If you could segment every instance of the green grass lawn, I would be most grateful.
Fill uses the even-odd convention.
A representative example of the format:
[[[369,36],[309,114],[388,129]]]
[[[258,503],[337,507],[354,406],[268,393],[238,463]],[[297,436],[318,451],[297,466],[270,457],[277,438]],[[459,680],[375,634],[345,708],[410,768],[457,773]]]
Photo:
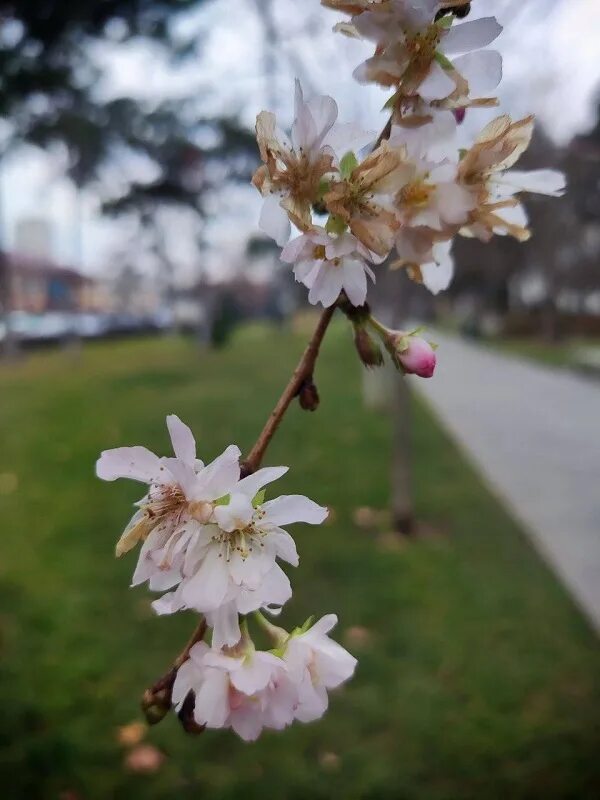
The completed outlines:
[[[422,405],[415,408],[416,498],[419,517],[445,534],[393,549],[351,521],[357,506],[385,507],[388,491],[388,421],[362,407],[360,375],[347,330],[341,324],[330,331],[318,369],[322,406],[312,415],[293,406],[269,452],[267,464],[293,464],[279,489],[305,493],[334,509],[334,522],[320,528],[295,527],[302,564],[292,575],[295,593],[281,620],[293,626],[312,613],[338,612],[338,637],[360,658],[356,678],[333,698],[328,715],[320,722],[266,735],[255,745],[244,744],[228,732],[208,732],[197,738],[184,736],[172,714],[146,736],[167,757],[158,772],[146,776],[125,769],[125,753],[115,737],[118,727],[139,718],[138,701],[142,689],[162,673],[195,624],[191,612],[164,619],[152,616],[148,590],[127,588],[136,557],[113,558],[114,543],[142,490],[130,482],[106,484],[94,479],[93,464],[101,448],[141,443],[166,454],[168,447],[164,416],[175,411],[194,428],[203,459],[213,458],[230,441],[249,448],[303,346],[302,337],[263,328],[246,329],[224,352],[200,353],[192,342],[174,338],[88,345],[81,354],[45,353],[0,371],[0,796],[9,800],[161,800],[209,798],[213,800],[422,800],[599,798],[600,794],[600,648],[575,608],[508,516]]]

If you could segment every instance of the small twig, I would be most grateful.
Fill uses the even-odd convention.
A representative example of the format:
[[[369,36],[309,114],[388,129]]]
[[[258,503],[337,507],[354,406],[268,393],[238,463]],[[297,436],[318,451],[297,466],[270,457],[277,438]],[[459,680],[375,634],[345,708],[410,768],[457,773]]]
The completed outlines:
[[[305,385],[312,382],[313,372],[322,341],[336,308],[335,304],[323,311],[313,334],[294,372],[242,467],[242,475],[251,474],[259,467],[268,446],[294,397],[298,396]],[[171,708],[173,686],[179,669],[189,656],[190,651],[195,644],[203,639],[207,628],[205,618],[201,616],[199,623],[187,644],[175,660],[171,669],[143,693],[141,705],[149,724],[155,724],[161,721]],[[196,733],[201,731],[201,726],[195,726],[190,715],[190,697],[184,703],[180,717],[186,731]]]
[[[302,356],[293,374],[270,415],[262,431],[247,457],[244,463],[244,474],[249,474],[255,471],[260,465],[269,444],[280,424],[291,402],[299,393],[305,381],[311,379],[322,341],[336,309],[336,304],[324,310],[309,343]]]
[[[385,126],[379,135],[373,148],[374,150],[381,145],[384,140],[388,140],[390,138],[392,127],[393,113],[388,120]]]
[[[145,691],[142,698],[141,705],[147,720],[151,724],[155,724],[161,721],[171,707],[173,687],[178,670],[187,659],[193,646],[203,639],[207,629],[207,625],[204,616],[201,616],[195,630],[184,648],[175,660],[171,669]]]

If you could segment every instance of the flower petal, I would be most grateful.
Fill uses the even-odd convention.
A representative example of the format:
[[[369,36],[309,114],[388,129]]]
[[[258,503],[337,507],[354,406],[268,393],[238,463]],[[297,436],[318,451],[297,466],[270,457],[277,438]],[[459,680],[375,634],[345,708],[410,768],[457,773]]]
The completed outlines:
[[[327,262],[322,262],[320,268],[316,273],[309,292],[308,299],[311,304],[315,305],[320,303],[326,308],[331,306],[337,299],[342,289],[343,281],[343,275],[342,270],[332,265],[328,265]]]
[[[203,500],[215,500],[229,493],[238,481],[240,472],[239,461],[241,452],[237,446],[231,444],[225,451],[199,473],[194,499]]]
[[[453,60],[455,68],[468,83],[470,93],[475,96],[489,93],[495,90],[502,78],[502,57],[500,53],[494,50],[487,50],[466,54]]]
[[[197,723],[212,728],[219,728],[224,726],[229,715],[229,704],[228,700],[229,690],[229,681],[228,674],[220,669],[212,668],[207,668],[204,681],[196,695],[194,717]]]
[[[442,243],[434,246],[434,257],[437,257],[440,261],[427,263],[420,266],[424,286],[425,285],[434,295],[448,287],[452,279],[454,271],[454,263],[450,251],[451,243]]]
[[[251,695],[265,688],[270,681],[275,669],[285,667],[283,661],[273,654],[266,652],[255,652],[247,657],[239,668],[232,672],[231,677],[231,682],[235,688],[247,695]]]
[[[455,83],[447,74],[437,62],[433,62],[427,76],[418,89],[419,93],[424,99],[429,100],[443,99],[449,96],[455,89]]]
[[[343,287],[345,292],[353,306],[360,306],[364,304],[367,296],[367,279],[364,264],[360,260],[354,259],[345,259],[343,263]]]
[[[494,17],[486,17],[453,26],[443,38],[440,49],[444,54],[452,54],[465,53],[485,47],[495,40],[502,33],[503,28]]]
[[[277,563],[264,577],[258,589],[254,590],[248,590],[242,587],[236,598],[237,611],[242,614],[247,614],[259,608],[272,605],[277,606],[282,606],[289,600],[292,595],[291,585],[288,577]]]
[[[264,503],[262,508],[265,512],[265,520],[275,526],[282,526],[296,522],[303,522],[313,524],[321,524],[328,515],[328,509],[319,505],[305,496],[299,495],[283,495],[275,499]]]
[[[209,625],[213,628],[212,639],[212,648],[219,649],[226,646],[233,646],[238,643],[241,637],[241,633],[239,625],[239,617],[235,602],[230,602],[222,605],[214,611],[206,612],[206,618]]]
[[[194,465],[196,461],[196,445],[194,437],[189,427],[182,422],[178,416],[170,414],[167,418],[167,424],[174,452],[177,458],[190,465]]]
[[[323,145],[331,148],[339,159],[349,152],[357,152],[376,140],[377,133],[373,131],[364,131],[358,126],[352,123],[346,124],[337,124],[328,133],[324,140]]]
[[[566,187],[566,179],[564,173],[556,170],[548,169],[540,169],[531,171],[509,170],[499,177],[495,179],[494,183],[499,185],[508,187],[512,190],[509,194],[522,191],[542,194],[554,197],[559,197],[564,194]]]
[[[181,585],[182,598],[186,606],[202,612],[216,610],[224,601],[229,582],[229,575],[225,561],[217,547],[210,547],[200,565],[197,572],[190,578],[183,581]]]
[[[113,481],[119,478],[128,478],[149,484],[161,482],[165,470],[158,456],[142,446],[135,446],[131,447],[122,447],[103,451],[96,464],[96,475],[103,480]]]
[[[323,141],[334,125],[338,115],[338,107],[336,102],[331,96],[316,96],[306,103],[316,127],[316,138],[309,144],[312,149],[323,146]]]
[[[235,488],[235,492],[240,492],[253,499],[259,490],[266,485],[275,481],[288,472],[289,468],[284,466],[277,467],[268,467],[260,469],[239,481]]]
[[[177,482],[187,498],[192,498],[197,482],[197,474],[191,465],[182,461],[177,458],[163,458],[161,461],[173,478],[173,482]]]
[[[230,533],[237,530],[242,530],[248,526],[252,519],[254,511],[250,498],[244,494],[236,493],[231,496],[229,503],[216,506],[214,510],[214,515],[217,523],[222,530]]]
[[[280,204],[280,196],[276,194],[270,194],[265,199],[262,208],[259,220],[259,228],[270,237],[275,240],[278,246],[282,247],[288,242],[291,231],[291,224],[287,214]]]
[[[247,742],[255,741],[259,736],[263,728],[262,719],[262,714],[259,708],[255,707],[255,704],[247,703],[234,711],[231,717],[231,726],[234,732],[243,740]]]
[[[310,254],[314,246],[311,239],[307,235],[303,234],[289,241],[283,248],[280,255],[280,260],[286,263],[296,263],[300,258],[306,248]]]
[[[299,558],[294,540],[289,533],[279,528],[269,533],[269,539],[273,544],[278,557],[296,567],[299,563]]]

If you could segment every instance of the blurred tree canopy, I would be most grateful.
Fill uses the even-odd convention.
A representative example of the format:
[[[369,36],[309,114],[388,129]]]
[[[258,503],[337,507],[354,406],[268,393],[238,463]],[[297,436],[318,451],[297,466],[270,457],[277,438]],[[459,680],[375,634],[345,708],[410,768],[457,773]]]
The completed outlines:
[[[148,222],[151,210],[165,204],[181,204],[203,213],[202,200],[209,189],[228,180],[247,180],[255,158],[255,139],[233,118],[198,119],[192,110],[193,99],[144,103],[128,96],[103,101],[96,89],[101,72],[92,55],[94,44],[119,44],[144,38],[160,46],[171,60],[180,60],[197,53],[198,42],[173,33],[173,22],[186,13],[209,4],[211,0],[19,0],[11,2],[0,0],[0,119],[3,123],[4,152],[23,141],[46,148],[59,144],[67,149],[66,172],[78,186],[102,181],[103,167],[128,153],[142,157],[151,167],[152,179],[142,181],[130,180],[127,187],[120,186],[118,195],[106,197],[105,210],[112,213],[139,211],[142,219]]]

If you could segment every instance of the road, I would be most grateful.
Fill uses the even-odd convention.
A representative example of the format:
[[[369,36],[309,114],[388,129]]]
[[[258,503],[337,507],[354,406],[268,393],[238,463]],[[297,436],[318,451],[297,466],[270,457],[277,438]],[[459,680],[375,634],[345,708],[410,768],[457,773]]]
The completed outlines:
[[[447,428],[471,457],[487,481],[529,533],[536,547],[558,575],[595,628],[600,634],[600,382],[514,358],[436,331],[432,336],[439,343],[437,371],[431,380],[414,380],[414,384],[433,407]]]

